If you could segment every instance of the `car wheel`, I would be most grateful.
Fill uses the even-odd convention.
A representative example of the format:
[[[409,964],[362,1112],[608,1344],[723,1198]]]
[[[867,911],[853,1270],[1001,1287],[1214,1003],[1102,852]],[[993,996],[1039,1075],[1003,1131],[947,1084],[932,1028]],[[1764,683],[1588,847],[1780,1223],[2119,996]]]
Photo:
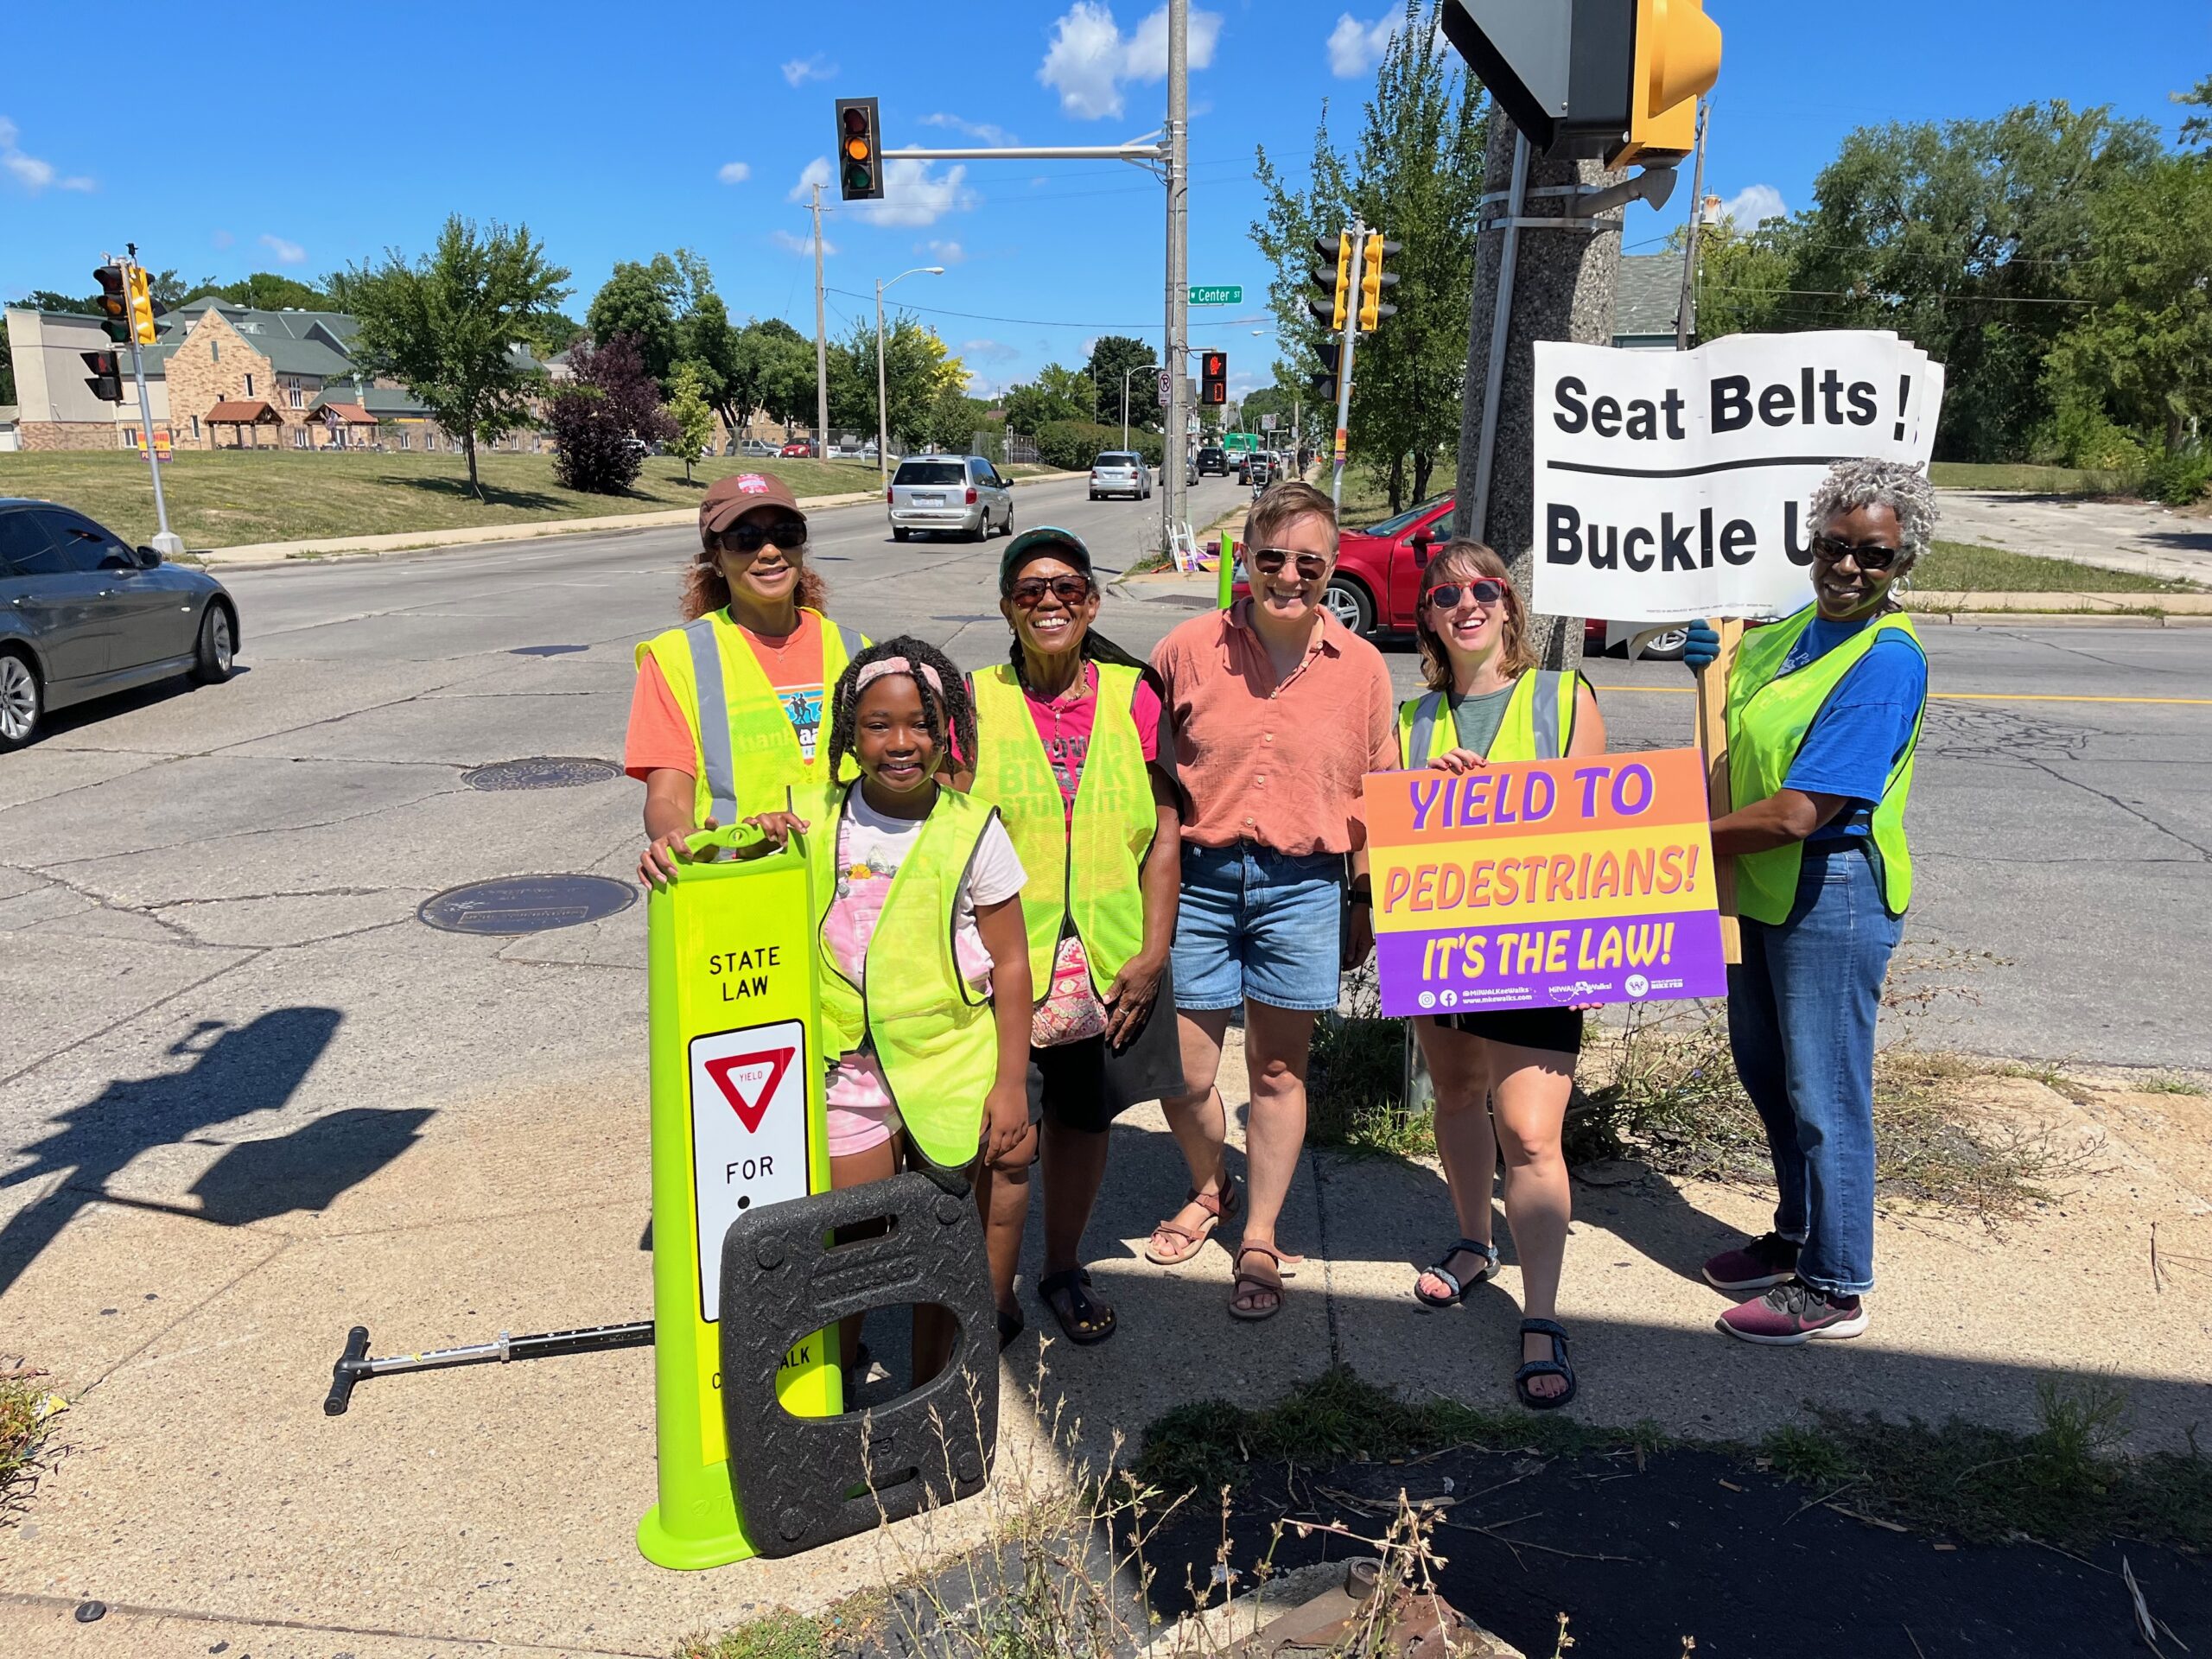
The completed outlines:
[[[1094,489],[1089,495],[1090,502],[1096,503],[1100,499],[1099,493]]]
[[[1669,662],[1681,660],[1687,644],[1687,628],[1672,627],[1656,634],[1646,644],[1639,654],[1648,659]]]
[[[1322,604],[1342,624],[1355,633],[1363,636],[1370,632],[1374,624],[1373,604],[1364,588],[1338,575],[1332,578],[1322,597]]]
[[[910,532],[906,528],[903,527],[893,526],[892,531],[893,541],[899,543],[904,543],[909,540]]]
[[[30,741],[37,731],[43,713],[42,691],[35,666],[25,658],[14,652],[0,653],[0,752],[16,749]]]
[[[1004,535],[1010,537],[1014,534],[1014,514],[1009,505],[1001,529]]]
[[[232,677],[234,664],[235,631],[228,607],[219,600],[208,604],[200,628],[192,676],[200,684],[219,684]]]

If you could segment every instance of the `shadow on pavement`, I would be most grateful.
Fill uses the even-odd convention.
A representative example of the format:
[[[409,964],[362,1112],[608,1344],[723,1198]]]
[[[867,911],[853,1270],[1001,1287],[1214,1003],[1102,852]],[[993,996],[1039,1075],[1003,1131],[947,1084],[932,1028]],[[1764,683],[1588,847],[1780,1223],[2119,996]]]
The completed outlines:
[[[193,1058],[187,1069],[151,1077],[116,1080],[94,1099],[60,1116],[52,1134],[25,1148],[29,1160],[0,1179],[0,1189],[26,1185],[67,1171],[61,1184],[13,1216],[0,1230],[0,1293],[14,1284],[88,1203],[107,1201],[159,1209],[228,1226],[245,1225],[296,1210],[324,1210],[341,1193],[384,1168],[411,1145],[430,1113],[421,1109],[357,1108],[327,1115],[281,1136],[231,1145],[191,1187],[199,1207],[118,1198],[105,1190],[142,1153],[287,1103],[329,1046],[344,1016],[333,1007],[298,1007],[272,1010],[238,1027],[203,1020],[169,1048],[169,1054]]]

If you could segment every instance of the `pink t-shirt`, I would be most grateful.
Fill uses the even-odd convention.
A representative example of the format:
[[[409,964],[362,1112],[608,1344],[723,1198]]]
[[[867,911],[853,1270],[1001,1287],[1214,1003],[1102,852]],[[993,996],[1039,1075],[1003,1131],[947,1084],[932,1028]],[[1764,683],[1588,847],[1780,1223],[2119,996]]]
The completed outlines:
[[[1096,663],[1085,662],[1082,677],[1057,697],[1041,697],[1025,689],[1025,698],[1064,798],[1065,809],[1070,822],[1084,765],[1096,723],[1099,674]],[[1148,763],[1158,761],[1162,701],[1148,675],[1139,677],[1132,698],[1130,712],[1138,731],[1144,760]]]

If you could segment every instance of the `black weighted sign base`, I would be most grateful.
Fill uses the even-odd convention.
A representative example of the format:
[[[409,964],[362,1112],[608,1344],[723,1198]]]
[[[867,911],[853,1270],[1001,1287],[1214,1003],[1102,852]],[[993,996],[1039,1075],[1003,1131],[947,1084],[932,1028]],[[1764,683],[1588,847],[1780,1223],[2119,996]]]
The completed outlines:
[[[955,1196],[921,1173],[906,1173],[880,1183],[788,1200],[740,1216],[722,1241],[720,1335],[729,1471],[747,1535],[762,1556],[788,1556],[980,1491],[988,1477],[995,1449],[999,1382],[995,1322],[982,1228],[973,1198]],[[843,1319],[887,1307],[933,1302],[951,1312],[959,1329],[950,1361],[936,1377],[887,1407],[825,1419],[793,1417],[778,1401],[774,1382],[779,1363],[791,1346]],[[883,1234],[839,1245],[828,1243],[832,1230],[881,1221]]]

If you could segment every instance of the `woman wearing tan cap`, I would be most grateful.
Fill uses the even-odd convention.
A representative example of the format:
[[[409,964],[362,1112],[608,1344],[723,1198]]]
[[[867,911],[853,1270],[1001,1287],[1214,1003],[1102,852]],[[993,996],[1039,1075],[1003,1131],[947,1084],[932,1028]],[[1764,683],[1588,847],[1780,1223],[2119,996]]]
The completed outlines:
[[[644,815],[648,842],[638,865],[640,880],[652,886],[670,877],[689,831],[737,823],[743,815],[785,809],[789,788],[817,782],[815,760],[825,690],[869,640],[822,613],[827,591],[819,575],[804,565],[808,524],[787,485],[766,474],[744,472],[715,480],[700,507],[701,552],[688,574],[683,598],[684,623],[637,647],[638,672],[626,745],[626,770],[647,785]]]

